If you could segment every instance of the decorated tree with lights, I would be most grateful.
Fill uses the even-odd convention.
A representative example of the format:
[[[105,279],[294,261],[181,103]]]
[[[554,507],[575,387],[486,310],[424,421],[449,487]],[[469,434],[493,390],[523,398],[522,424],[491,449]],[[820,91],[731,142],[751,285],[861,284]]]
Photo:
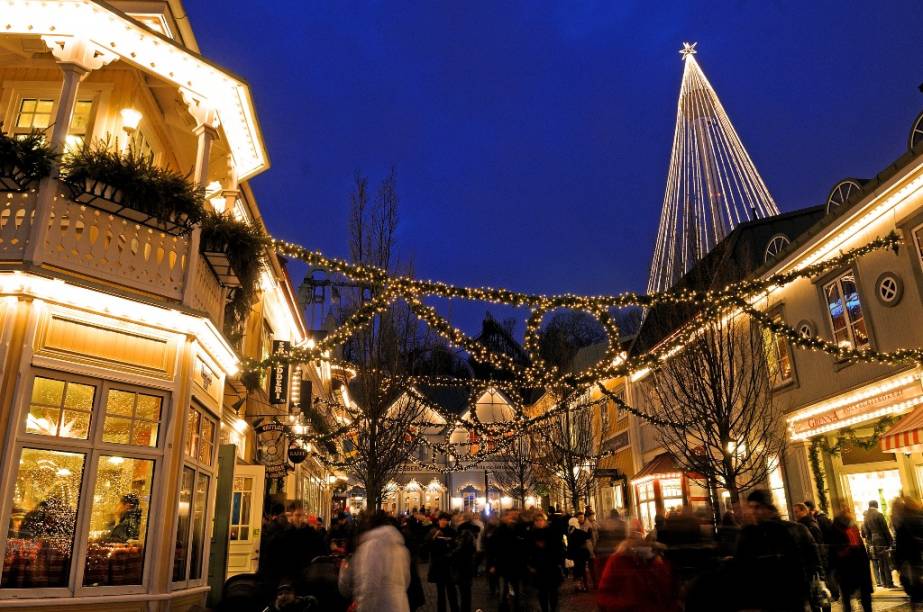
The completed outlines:
[[[784,446],[781,413],[771,400],[771,378],[764,339],[758,326],[750,324],[744,316],[727,316],[712,310],[709,318],[683,348],[664,362],[645,382],[646,391],[664,423],[657,429],[661,443],[674,457],[685,472],[701,479],[711,496],[716,522],[721,508],[717,502],[717,489],[726,489],[733,504],[739,503],[741,493],[766,482],[770,471],[779,459]]]
[[[647,288],[649,293],[667,290],[736,226],[750,220],[779,214],[779,210],[741,141],[715,91],[696,60],[696,43],[685,43],[680,53],[685,63],[677,110],[674,137],[658,234]]]
[[[532,450],[536,446],[532,441],[531,436],[521,435],[515,437],[502,446],[495,459],[493,474],[497,483],[514,498],[518,500],[520,508],[525,508],[525,498],[532,494],[537,484],[537,471],[533,463]]]

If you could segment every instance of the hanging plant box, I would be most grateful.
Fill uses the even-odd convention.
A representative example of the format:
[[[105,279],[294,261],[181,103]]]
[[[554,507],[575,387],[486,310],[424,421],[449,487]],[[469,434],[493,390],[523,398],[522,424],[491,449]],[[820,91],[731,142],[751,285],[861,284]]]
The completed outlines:
[[[201,244],[200,251],[217,278],[222,285],[226,287],[233,288],[240,287],[241,283],[232,265],[228,256],[228,244],[215,240],[210,240],[204,236]]]
[[[133,222],[155,230],[177,236],[186,235],[191,229],[191,224],[188,215],[182,215],[180,219],[161,219],[143,210],[133,207],[125,198],[121,190],[97,179],[86,178],[82,182],[70,183],[70,187],[75,201],[113,215],[119,216]]]
[[[30,177],[18,167],[13,164],[6,164],[0,167],[0,190],[9,191],[25,191],[32,181]]]

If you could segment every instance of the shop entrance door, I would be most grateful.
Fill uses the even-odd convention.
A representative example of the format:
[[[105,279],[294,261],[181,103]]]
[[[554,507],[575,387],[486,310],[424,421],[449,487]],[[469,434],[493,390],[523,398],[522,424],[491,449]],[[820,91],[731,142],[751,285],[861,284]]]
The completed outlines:
[[[856,520],[861,522],[864,513],[868,506],[868,502],[874,500],[878,501],[880,511],[886,515],[890,516],[891,504],[894,498],[901,495],[902,487],[899,471],[895,469],[856,473],[845,475],[853,505],[853,510]]]
[[[235,465],[229,529],[228,577],[242,573],[255,573],[258,567],[265,478],[265,467],[261,465]]]

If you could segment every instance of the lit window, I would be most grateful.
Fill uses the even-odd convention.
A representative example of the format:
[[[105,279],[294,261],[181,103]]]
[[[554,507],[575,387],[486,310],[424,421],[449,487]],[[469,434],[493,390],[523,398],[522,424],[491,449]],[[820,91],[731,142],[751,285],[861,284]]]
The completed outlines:
[[[639,516],[644,527],[647,531],[654,526],[654,518],[657,514],[656,499],[653,481],[647,481],[636,486],[639,510]]]
[[[3,588],[26,588],[63,587],[68,585],[74,544],[76,519],[79,504],[85,456],[81,453],[23,448],[19,458],[2,577],[0,584]]]
[[[234,477],[231,509],[230,528],[230,540],[235,541],[245,541],[250,539],[250,527],[249,523],[251,511],[253,483],[253,478],[245,477]]]
[[[611,399],[603,404],[600,413],[600,422],[601,432],[604,434],[608,432],[610,428],[610,413],[609,415],[610,406],[615,404]]]
[[[190,407],[187,417],[186,431],[184,448],[187,456],[196,460],[205,465],[212,465],[212,453],[215,442],[215,422],[207,416],[199,409],[195,407]]]
[[[773,334],[769,329],[763,328],[762,335],[769,377],[773,387],[781,386],[791,381],[794,373],[791,353],[789,345],[786,339],[780,335]]]
[[[108,394],[106,405],[106,414],[103,427],[103,441],[120,444],[129,444],[153,447],[157,445],[158,428],[161,415],[161,407],[162,399],[157,396],[119,390],[111,390]]]
[[[95,393],[95,386],[36,376],[34,380],[29,410],[26,420],[26,432],[44,435],[71,438],[88,439],[90,420]]]
[[[680,478],[665,478],[660,480],[661,493],[664,512],[667,513],[672,510],[682,508],[683,504],[683,500],[682,483]]]
[[[33,130],[44,130],[50,125],[55,102],[52,98],[23,98],[20,102],[16,123],[17,132],[29,132]]]
[[[778,456],[774,455],[768,458],[769,482],[772,495],[775,504],[782,518],[788,519],[787,503],[781,466]]]
[[[824,294],[833,331],[833,341],[841,347],[852,348],[862,348],[869,345],[869,340],[854,274],[849,272],[824,286]]]
[[[83,582],[85,586],[108,586],[142,584],[144,554],[152,485],[154,461],[102,454],[99,461],[90,517],[89,538]]]

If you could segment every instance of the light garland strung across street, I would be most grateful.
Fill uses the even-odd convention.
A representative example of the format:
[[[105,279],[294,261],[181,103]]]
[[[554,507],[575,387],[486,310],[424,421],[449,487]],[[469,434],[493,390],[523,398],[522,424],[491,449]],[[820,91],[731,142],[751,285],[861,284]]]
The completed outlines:
[[[499,453],[497,441],[509,436],[526,435],[571,407],[570,400],[560,401],[541,414],[527,417],[521,395],[525,390],[557,388],[562,397],[577,397],[596,388],[601,396],[590,407],[609,400],[619,409],[657,425],[682,426],[632,406],[606,388],[602,381],[656,368],[692,340],[702,325],[733,310],[745,314],[760,327],[785,338],[796,347],[827,353],[839,360],[894,364],[911,361],[923,363],[923,349],[901,349],[888,353],[842,346],[817,338],[806,338],[793,328],[751,305],[752,298],[802,278],[815,277],[880,249],[900,247],[900,239],[894,232],[857,248],[801,268],[759,279],[743,280],[719,289],[695,290],[683,288],[645,295],[629,292],[610,296],[542,295],[486,287],[472,288],[391,275],[379,268],[328,257],[291,243],[273,240],[271,245],[281,254],[371,287],[373,294],[328,335],[311,348],[296,348],[261,362],[245,362],[245,371],[256,371],[274,363],[322,361],[382,380],[383,392],[404,391],[446,420],[445,443],[434,443],[417,434],[416,441],[454,457],[455,467],[426,466],[437,471],[467,469]],[[399,299],[405,302],[416,317],[454,346],[467,352],[474,361],[493,367],[514,380],[487,380],[439,375],[401,375],[332,358],[329,352],[372,324],[375,317],[388,311]],[[423,302],[424,298],[464,299],[531,309],[526,322],[524,349],[529,358],[528,366],[519,364],[507,354],[494,352],[440,315],[434,307]],[[540,357],[540,326],[547,315],[558,308],[586,311],[604,327],[609,345],[602,360],[578,372],[563,372]],[[688,320],[655,349],[637,355],[619,356],[619,328],[609,309],[633,306],[649,308],[666,305],[689,307]],[[463,421],[417,391],[424,388],[468,388],[470,406],[488,387],[503,391],[514,414],[513,420],[495,423],[482,423],[473,409]],[[451,443],[451,437],[460,427],[491,443],[481,444],[475,454],[458,453],[459,447],[469,443]],[[330,441],[356,430],[356,423],[349,423],[324,434],[301,437],[321,442]],[[332,401],[330,409],[348,412],[347,408]],[[421,421],[413,427],[434,427],[433,423]],[[607,451],[593,456],[598,458],[612,454]]]

